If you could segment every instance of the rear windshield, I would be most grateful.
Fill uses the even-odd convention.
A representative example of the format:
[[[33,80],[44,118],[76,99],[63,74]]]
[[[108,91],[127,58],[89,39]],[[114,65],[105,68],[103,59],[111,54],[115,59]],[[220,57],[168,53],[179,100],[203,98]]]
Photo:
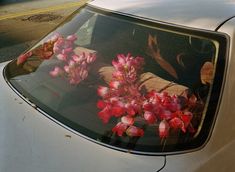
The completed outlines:
[[[28,51],[22,54],[15,60],[9,63],[5,70],[5,74],[11,85],[21,94],[47,114],[75,131],[86,138],[97,143],[119,150],[137,153],[152,154],[192,150],[203,145],[209,136],[214,120],[224,73],[226,40],[225,36],[215,33],[209,33],[179,28],[122,16],[118,14],[103,12],[87,7],[78,11],[57,28]]]

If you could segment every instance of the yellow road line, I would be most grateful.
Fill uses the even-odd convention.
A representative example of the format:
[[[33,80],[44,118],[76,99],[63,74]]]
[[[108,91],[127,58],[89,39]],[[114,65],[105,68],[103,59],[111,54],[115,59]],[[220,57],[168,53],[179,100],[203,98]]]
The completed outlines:
[[[20,17],[28,15],[32,15],[36,14],[49,12],[54,11],[61,10],[74,7],[79,7],[86,3],[88,1],[86,0],[82,0],[78,2],[76,2],[63,4],[50,7],[40,9],[32,10],[16,13],[0,16],[0,20],[10,19],[13,18]]]

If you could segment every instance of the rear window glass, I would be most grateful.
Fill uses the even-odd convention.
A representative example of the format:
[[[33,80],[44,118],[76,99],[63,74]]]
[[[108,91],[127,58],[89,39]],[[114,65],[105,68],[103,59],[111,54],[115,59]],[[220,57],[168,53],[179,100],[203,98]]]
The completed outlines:
[[[31,101],[39,108],[57,120],[75,130],[83,136],[97,143],[116,149],[137,153],[145,153],[156,154],[164,152],[174,152],[194,149],[204,144],[209,135],[214,120],[224,73],[225,59],[226,38],[219,34],[183,29],[121,16],[117,14],[101,12],[87,7],[78,11],[61,25],[28,51],[22,54],[15,60],[8,64],[5,70],[5,74],[10,83],[25,97]]]

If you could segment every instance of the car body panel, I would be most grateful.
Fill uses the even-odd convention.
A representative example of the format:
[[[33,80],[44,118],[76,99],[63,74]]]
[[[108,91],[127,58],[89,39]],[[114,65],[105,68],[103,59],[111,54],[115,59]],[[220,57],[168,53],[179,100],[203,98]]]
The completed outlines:
[[[234,76],[235,70],[234,66],[235,64],[235,35],[234,37],[235,29],[235,19],[231,19],[222,26],[218,31],[225,33],[230,36],[230,41],[229,54],[227,58],[227,72],[224,80],[226,79],[225,85],[222,93],[220,106],[218,109],[218,113],[215,125],[211,136],[208,142],[204,148],[198,151],[191,153],[187,154],[167,156],[167,162],[163,172],[171,171],[175,171],[175,166],[177,166],[177,171],[193,171],[197,172],[218,171],[234,171],[235,167],[234,161],[235,157],[234,146],[235,148],[235,127],[234,123],[235,119],[235,108],[234,104],[235,90],[235,80]]]
[[[16,171],[21,172],[54,172],[77,171],[81,172],[96,171],[114,171],[118,172],[123,171],[152,171],[157,170],[164,166],[164,162],[165,158],[162,156],[148,156],[131,154],[118,151],[108,148],[87,140],[55,122],[44,115],[31,106],[14,92],[5,81],[1,74],[0,79],[1,84],[0,101],[0,156],[0,171],[5,172],[12,172]],[[2,63],[0,69],[1,73],[2,73],[3,68],[6,63]]]
[[[215,30],[222,22],[231,17],[235,15],[235,2],[232,0],[223,0],[225,1],[217,0],[210,0],[206,1],[200,0],[195,1],[193,0],[148,0],[144,1],[134,0],[123,0],[119,1],[111,0],[97,0],[89,3],[89,4],[103,9],[120,12],[121,13],[125,13],[129,15],[133,15],[138,17],[152,19],[150,20],[155,20],[168,23],[180,25],[187,27],[192,27],[200,29]]]

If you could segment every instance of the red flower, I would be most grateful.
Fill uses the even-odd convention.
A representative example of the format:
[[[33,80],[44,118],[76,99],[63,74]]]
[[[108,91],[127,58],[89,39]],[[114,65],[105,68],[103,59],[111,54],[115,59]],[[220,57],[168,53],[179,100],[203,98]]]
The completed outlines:
[[[170,126],[169,125],[167,121],[164,120],[160,122],[158,131],[159,133],[160,138],[164,138],[168,137],[169,133]]]
[[[109,84],[110,88],[117,89],[120,87],[121,83],[118,81],[111,81]]]
[[[144,133],[143,129],[139,128],[135,126],[131,126],[126,130],[126,134],[131,137],[141,137],[145,134]]]
[[[128,103],[124,106],[126,107],[126,111],[128,115],[133,116],[136,114],[135,108],[129,103]]]
[[[169,124],[171,128],[176,129],[180,129],[184,132],[186,132],[185,129],[183,121],[179,118],[177,117],[175,117],[169,121]]]
[[[172,114],[171,111],[167,110],[161,110],[160,115],[160,119],[164,120],[164,119],[168,120],[172,118]]]
[[[144,104],[143,102],[143,109],[146,111],[153,111],[154,109],[154,107],[152,103],[145,102]]]
[[[113,116],[118,117],[119,117],[123,116],[125,111],[123,107],[117,106],[115,106],[111,108],[111,112]]]
[[[108,123],[111,117],[110,109],[107,107],[106,106],[103,110],[98,113],[98,115],[101,119],[103,122],[104,123]]]
[[[128,125],[121,122],[119,122],[112,130],[112,132],[118,135],[118,136],[122,136],[125,131],[126,133],[126,130],[128,126]]]
[[[184,123],[185,128],[187,128],[189,125],[192,119],[193,115],[192,113],[187,111],[188,112],[183,112],[185,113],[181,115],[181,118]]]
[[[100,99],[97,103],[97,107],[100,109],[101,109],[105,108],[107,104],[103,101],[101,100]]]
[[[123,116],[121,119],[122,123],[127,124],[125,125],[129,125],[129,126],[134,124],[134,118],[127,116]]]
[[[144,117],[145,121],[146,120],[148,124],[152,124],[156,122],[157,118],[156,117],[152,112],[146,111],[145,110]]]
[[[102,97],[108,96],[107,95],[109,92],[109,88],[108,87],[100,86],[99,86],[97,90],[97,94]]]

